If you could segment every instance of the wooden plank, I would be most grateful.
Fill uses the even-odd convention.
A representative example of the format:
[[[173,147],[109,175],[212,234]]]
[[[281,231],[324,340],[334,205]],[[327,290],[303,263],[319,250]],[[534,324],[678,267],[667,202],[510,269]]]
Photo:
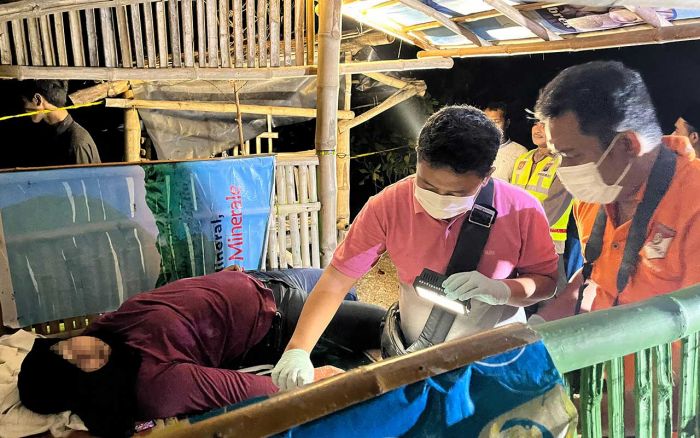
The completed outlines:
[[[293,14],[292,5],[292,0],[284,0],[283,7],[283,19],[284,41],[284,65],[287,66],[292,65],[292,12]]]
[[[204,0],[197,0],[196,3],[197,36],[198,48],[198,65],[202,67],[206,66],[206,24]]]
[[[270,0],[269,27],[270,25],[270,67],[278,67],[280,64],[280,14],[281,16],[280,7],[280,0]]]
[[[27,53],[26,42],[24,30],[24,24],[23,20],[11,20],[11,26],[14,46],[15,50],[16,62],[17,65],[26,65],[28,60]]]
[[[129,22],[126,16],[127,15],[126,6],[118,6],[115,8],[117,15],[117,35],[119,38],[119,52],[122,58],[122,66],[129,68],[133,67],[134,61],[131,57],[131,39],[129,35]]]
[[[258,34],[258,67],[267,67],[267,15],[268,11],[267,4],[267,0],[257,0],[257,14],[258,26],[257,30]]]
[[[99,57],[97,43],[97,31],[96,27],[94,9],[84,9],[87,36],[88,56],[89,64],[91,67],[95,67],[99,66]]]
[[[52,66],[55,64],[54,59],[54,52],[52,43],[51,28],[49,21],[49,16],[43,16],[39,18],[39,19],[42,46],[42,50],[44,57],[44,64],[48,66]]]
[[[279,260],[279,269],[285,269],[288,267],[286,255],[286,215],[277,212],[277,232]],[[275,185],[277,197],[276,205],[282,205],[287,203],[287,196],[285,187],[286,181],[286,166],[276,166],[276,183]]]
[[[42,66],[43,62],[40,33],[39,30],[39,25],[37,19],[33,18],[27,19],[27,23],[29,38],[29,42],[31,57],[31,65],[38,66]]]
[[[243,13],[242,6],[242,0],[233,0],[233,29],[234,51],[234,65],[237,67],[243,67],[244,63],[243,36],[243,32],[242,17]]]
[[[0,64],[12,64],[11,47],[10,37],[9,32],[9,27],[7,22],[2,22],[0,25]]]
[[[173,67],[180,67],[182,63],[180,36],[179,17],[178,4],[177,0],[169,0],[168,5],[169,17],[168,21],[170,36],[170,46],[172,57],[172,61]]]
[[[153,16],[153,5],[150,3],[145,3],[143,4],[145,35],[146,39],[147,57],[147,63],[150,68],[156,68],[156,46]]]
[[[306,11],[306,24],[305,28],[306,38],[307,62],[308,65],[312,65],[315,64],[315,36],[316,30],[315,23],[314,0],[306,0],[305,13]]]
[[[301,253],[301,261],[303,267],[311,267],[310,253],[309,226],[309,213],[305,211],[300,213],[300,229],[301,233],[300,237]],[[308,186],[309,182],[308,175],[308,165],[300,165],[298,168],[299,179],[298,177],[299,202],[305,204],[309,203],[309,194]]]
[[[145,66],[144,46],[142,26],[140,7],[139,3],[130,6],[131,23],[134,45],[134,49],[136,61],[136,66],[139,68],[144,68]]]
[[[256,44],[255,31],[255,0],[246,0],[246,5],[247,47],[247,59],[248,67],[255,67]]]
[[[313,268],[321,268],[320,258],[319,227],[319,211],[315,211],[310,214],[311,227],[310,225],[311,241],[311,264]],[[316,174],[318,166],[314,165],[309,167],[308,174],[309,198],[309,202],[318,202],[317,178]]]
[[[112,10],[104,8],[99,10],[101,27],[102,40],[101,42],[103,49],[105,65],[107,67],[117,67],[116,53],[116,49],[113,25],[111,11]]]
[[[158,64],[160,68],[167,68],[169,65],[168,40],[165,7],[163,2],[156,2],[156,23],[157,29],[158,51],[158,57],[159,61]]]
[[[56,37],[57,55],[57,59],[58,65],[64,66],[68,66],[68,58],[66,42],[66,35],[64,22],[64,18],[62,13],[58,13],[54,15],[54,26]]]
[[[299,223],[299,213],[293,212],[289,214],[289,221],[292,257],[292,266],[296,268],[302,267],[300,234]],[[286,199],[287,203],[292,204],[297,203],[295,185],[294,166],[286,166]]]
[[[552,41],[561,40],[562,37],[547,29],[542,25],[524,15],[518,10],[504,0],[482,0],[487,4],[491,6],[498,11],[519,25],[528,29],[537,36],[546,41]]]
[[[83,39],[82,25],[78,11],[68,11],[71,43],[73,61],[73,65],[77,67],[85,66]]]
[[[218,10],[219,14],[218,26],[219,34],[219,45],[221,64],[222,67],[231,67],[230,56],[230,52],[229,19],[229,8],[228,4],[229,0],[219,0],[219,6]]]
[[[300,66],[305,64],[304,42],[305,22],[305,0],[294,0],[295,26],[294,39],[295,37],[295,64]]]
[[[184,65],[191,68],[194,64],[194,44],[192,0],[181,0],[181,11],[182,25],[183,39]]]
[[[218,45],[217,9],[217,0],[207,0],[206,5],[207,40],[208,46],[208,61],[207,65],[210,67],[218,67],[218,54],[219,50]]]

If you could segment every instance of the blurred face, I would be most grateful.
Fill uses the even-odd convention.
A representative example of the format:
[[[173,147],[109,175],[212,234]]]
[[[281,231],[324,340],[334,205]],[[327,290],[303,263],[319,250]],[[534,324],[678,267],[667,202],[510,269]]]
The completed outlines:
[[[101,340],[97,338],[89,336],[77,336],[57,343],[52,348],[56,353],[61,355],[67,361],[86,372],[90,372],[98,370],[107,364],[111,351],[111,347]]]
[[[687,122],[682,118],[678,118],[674,125],[675,129],[672,135],[676,135],[685,137],[689,139],[693,147],[697,150],[700,145],[700,134],[697,132],[692,132]]]
[[[501,132],[502,138],[504,137],[507,126],[507,120],[503,111],[499,110],[489,109],[487,108],[484,112],[487,117],[498,127]]]
[[[46,102],[41,95],[35,94],[33,98],[30,101],[23,97],[24,108],[25,112],[31,112],[35,111],[46,110]],[[39,123],[44,120],[45,120],[47,113],[43,113],[30,116],[33,123]]]
[[[547,144],[545,131],[545,127],[543,122],[537,122],[532,125],[531,133],[532,143],[536,145],[539,149],[547,149]]]
[[[475,172],[468,172],[464,174],[460,174],[455,172],[449,168],[433,167],[424,161],[419,160],[417,164],[416,175],[416,183],[419,187],[437,194],[447,196],[465,197],[477,194],[481,188],[487,182],[493,169],[485,179]]]

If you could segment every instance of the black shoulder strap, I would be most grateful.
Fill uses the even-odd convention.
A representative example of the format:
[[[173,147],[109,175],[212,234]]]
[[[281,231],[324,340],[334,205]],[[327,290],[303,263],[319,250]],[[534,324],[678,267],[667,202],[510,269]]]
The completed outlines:
[[[618,271],[617,280],[617,293],[614,305],[618,304],[620,295],[627,285],[636,268],[638,261],[638,255],[646,239],[648,226],[653,214],[669,188],[676,169],[677,155],[665,146],[661,146],[659,154],[652,168],[643,197],[634,214],[626,242],[622,261]],[[586,261],[582,272],[584,281],[580,289],[575,310],[577,315],[580,311],[583,293],[592,272],[594,263],[599,257],[602,251],[603,239],[607,222],[607,216],[603,206],[601,206],[595,221],[585,252]]]
[[[446,275],[476,270],[480,261],[483,251],[489,236],[491,227],[496,220],[497,212],[493,206],[494,192],[494,184],[492,178],[478,195],[474,206],[462,224],[455,248],[448,264]],[[438,306],[434,306],[418,339],[412,345],[407,348],[407,352],[416,351],[444,341],[455,320],[456,315]]]

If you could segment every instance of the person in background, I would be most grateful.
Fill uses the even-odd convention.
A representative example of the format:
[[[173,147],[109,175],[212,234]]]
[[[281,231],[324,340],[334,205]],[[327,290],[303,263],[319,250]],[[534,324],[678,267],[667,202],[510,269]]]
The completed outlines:
[[[526,190],[542,203],[550,226],[550,234],[554,242],[556,252],[559,257],[559,281],[556,289],[561,292],[569,280],[566,274],[566,264],[563,257],[567,238],[567,229],[572,207],[572,197],[563,186],[556,174],[562,159],[559,155],[553,153],[547,146],[544,125],[541,121],[534,119],[531,131],[532,141],[537,147],[519,157],[514,166],[511,183]]]
[[[696,156],[700,153],[700,100],[689,104],[675,123],[675,129],[672,135],[686,137],[689,141],[695,152]]]
[[[313,366],[309,354],[338,308],[346,293],[358,279],[365,275],[386,251],[397,267],[400,282],[399,303],[401,335],[408,345],[415,343],[426,326],[433,307],[431,302],[419,296],[412,284],[425,268],[445,274],[462,227],[482,189],[489,184],[501,133],[482,111],[470,106],[451,106],[442,109],[430,117],[422,128],[418,138],[416,174],[389,186],[369,200],[355,219],[346,237],[336,250],[332,260],[311,294],[285,352],[273,371],[273,382],[283,390],[311,383],[313,376]],[[471,299],[471,312],[467,315],[457,315],[450,327],[445,340],[463,337],[507,323],[525,321],[524,307],[553,296],[557,279],[557,256],[551,239],[541,239],[549,233],[549,226],[541,204],[527,192],[508,183],[493,180],[493,206],[498,213],[489,224],[490,232],[476,270],[454,273],[443,284],[447,298],[464,302]]]
[[[72,118],[66,109],[62,109],[66,104],[68,99],[67,88],[67,81],[59,80],[27,80],[20,82],[21,95],[25,111],[30,112],[36,111],[51,110],[51,112],[41,113],[31,116],[32,121],[36,123],[45,122],[53,128],[55,132],[52,148],[53,165],[93,164],[101,162],[98,150],[90,134]]]
[[[500,144],[494,163],[495,170],[491,177],[507,182],[511,180],[515,163],[521,156],[527,152],[526,148],[518,143],[509,139],[507,132],[511,121],[507,105],[503,102],[492,102],[487,105],[484,112],[489,119],[498,127],[501,133]]]

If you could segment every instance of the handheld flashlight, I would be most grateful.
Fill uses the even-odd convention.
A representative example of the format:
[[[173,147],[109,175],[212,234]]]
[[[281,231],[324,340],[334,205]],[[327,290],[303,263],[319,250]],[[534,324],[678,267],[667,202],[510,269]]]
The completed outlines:
[[[414,281],[413,286],[419,296],[453,313],[460,315],[464,315],[468,314],[470,310],[470,306],[469,301],[465,303],[447,298],[442,284],[448,277],[426,268],[424,268],[420,275]]]

